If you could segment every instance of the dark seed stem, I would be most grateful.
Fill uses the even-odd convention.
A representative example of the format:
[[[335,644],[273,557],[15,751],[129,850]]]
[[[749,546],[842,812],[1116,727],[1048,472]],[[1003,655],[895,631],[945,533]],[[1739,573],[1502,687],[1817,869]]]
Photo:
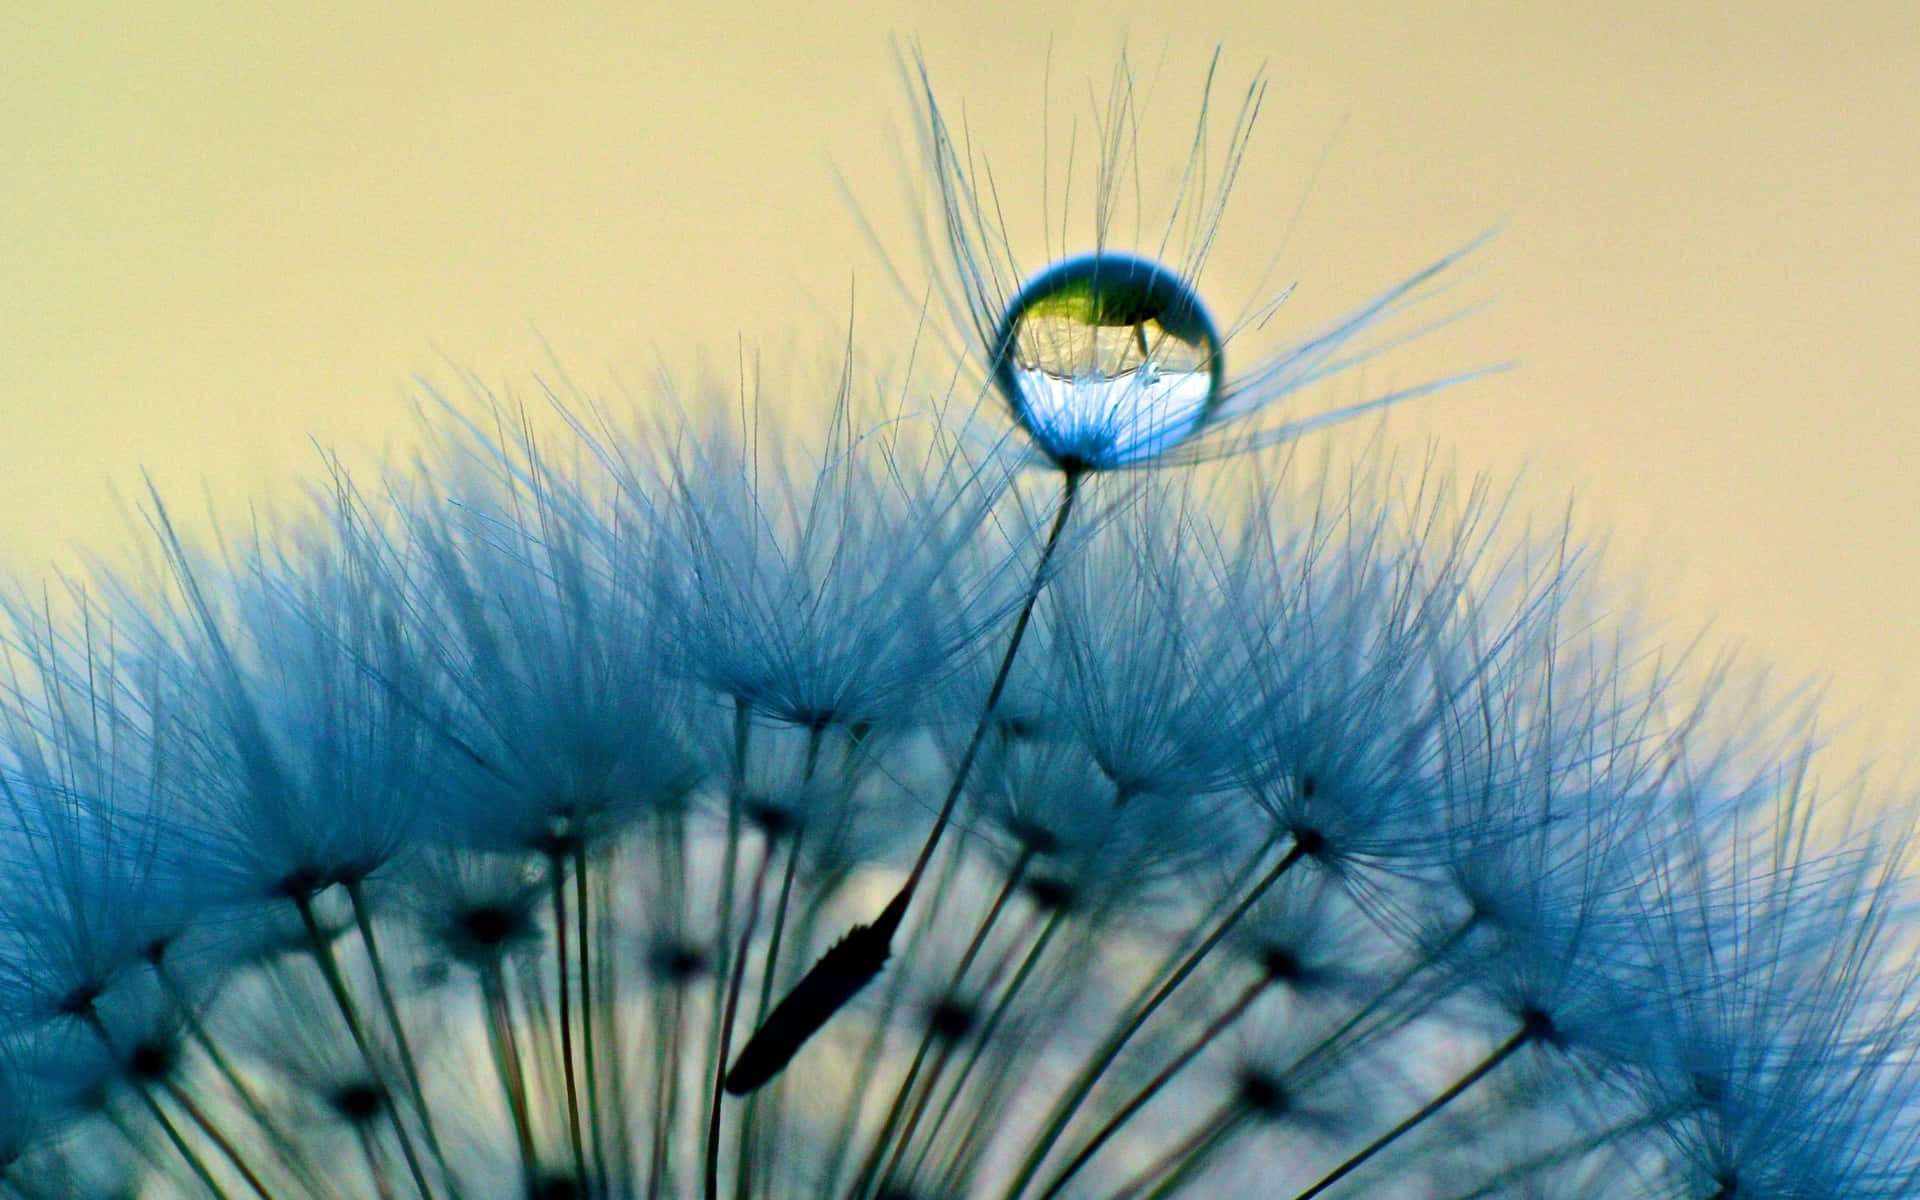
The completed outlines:
[[[549,876],[551,899],[555,922],[557,999],[561,1057],[567,1107],[568,1129],[574,1177],[581,1180],[587,1172],[575,1064],[571,995],[569,946],[571,939],[567,899],[565,860],[558,854],[549,855]]]
[[[1311,1200],[1436,1114],[1472,1087],[1540,1034],[1539,1028],[1531,1021],[1519,1028],[1477,1065],[1426,1104],[1349,1158],[1311,1187],[1295,1196],[1295,1200]]]
[[[375,1080],[384,1080],[386,1076],[373,1051],[331,945],[319,925],[310,896],[302,894],[292,899],[305,929],[311,951],[355,1044]],[[433,1194],[427,1183],[424,1169],[403,1121],[395,1120],[394,1127],[415,1185],[421,1197],[429,1199]]]
[[[1297,839],[1279,861],[1251,887],[1237,905],[1217,923],[1213,930],[1195,947],[1164,982],[1105,1041],[1055,1108],[1053,1116],[1027,1155],[1017,1174],[1004,1193],[1006,1200],[1018,1200],[1081,1105],[1119,1053],[1166,1000],[1175,992],[1259,899],[1306,855],[1305,845]]]
[[[1253,1003],[1273,985],[1272,979],[1262,978],[1249,985],[1184,1048],[1104,1124],[1058,1174],[1041,1194],[1041,1200],[1049,1200],[1058,1195],[1078,1171],[1143,1107],[1168,1083],[1242,1016]]]
[[[451,1179],[451,1172],[434,1128],[417,1064],[408,1036],[404,1028],[374,932],[370,914],[360,881],[346,883],[345,888],[373,975],[377,992],[395,1040],[395,1044],[427,1145],[445,1179]]]
[[[725,1062],[744,983],[747,952],[756,928],[770,865],[773,857],[771,844],[763,837],[760,854],[748,895],[747,908],[733,961],[734,968],[727,986],[725,1005],[720,1024],[718,1058]],[[706,1200],[717,1200],[719,1193],[719,1159],[723,1093],[730,1090],[731,1075],[723,1076],[716,1072],[710,1098],[705,1146],[705,1166],[704,1179]]]
[[[935,823],[902,887],[872,925],[857,926],[811,968],[748,1042],[727,1075],[726,1091],[741,1096],[763,1085],[786,1066],[812,1036],[880,972],[891,953],[891,941],[952,817],[1002,694],[1077,497],[1082,474],[1070,470],[1065,473],[1063,496],[979,719],[959,761]]]
[[[497,1072],[512,1120],[524,1178],[530,1188],[539,1173],[532,1131],[526,1083],[505,988],[504,973],[497,958],[487,962],[480,972],[480,984],[489,1040]]]

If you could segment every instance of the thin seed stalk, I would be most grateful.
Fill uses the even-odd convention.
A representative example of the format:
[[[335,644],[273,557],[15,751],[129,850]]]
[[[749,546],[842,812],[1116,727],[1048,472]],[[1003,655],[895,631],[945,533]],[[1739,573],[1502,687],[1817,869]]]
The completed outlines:
[[[1238,1020],[1276,981],[1263,977],[1246,987],[1237,998],[1197,1035],[1093,1135],[1041,1193],[1041,1200],[1049,1200],[1058,1195],[1078,1171],[1143,1107],[1182,1070]]]
[[[745,777],[751,730],[750,710],[746,700],[736,698],[733,727],[733,745],[729,768],[725,838],[720,875],[720,890],[713,948],[715,956],[708,1037],[708,1047],[711,1053],[707,1074],[716,1077],[726,1070],[727,1046],[723,1044],[721,1025],[725,1006],[725,995],[732,971],[732,926],[745,790]]]
[[[1585,1156],[1610,1143],[1641,1131],[1662,1125],[1686,1110],[1682,1107],[1668,1107],[1631,1118],[1532,1157],[1500,1172],[1471,1191],[1454,1196],[1449,1200],[1479,1200],[1505,1191],[1515,1183],[1530,1176]]]
[[[1447,1106],[1541,1034],[1542,1030],[1536,1021],[1528,1020],[1478,1064],[1423,1106],[1350,1157],[1312,1186],[1296,1196],[1294,1200],[1312,1200]]]
[[[768,948],[763,959],[762,975],[754,1020],[756,1027],[765,1016],[769,1005],[808,822],[804,815],[793,827],[787,848],[786,862],[770,928]],[[741,1117],[736,1167],[735,1192],[737,1200],[747,1200],[751,1195],[757,1144],[756,1139],[760,1097],[758,1093],[748,1098]],[[811,786],[816,774],[826,728],[824,722],[809,726],[801,783],[802,794]],[[745,947],[743,943],[741,960],[744,964]]]
[[[1183,960],[1167,979],[1106,1040],[1055,1107],[1054,1114],[1030,1150],[1016,1176],[1003,1194],[1006,1200],[1018,1200],[1081,1105],[1116,1057],[1167,999],[1174,993],[1259,899],[1306,855],[1305,845],[1297,838],[1283,857],[1249,889],[1243,898]]]
[[[1246,1011],[1275,981],[1264,979],[1249,985],[1243,993],[1101,1127],[1041,1194],[1041,1200],[1050,1200],[1148,1101]],[[1369,1001],[1294,1063],[1290,1074],[1339,1047],[1349,1035],[1379,1011],[1422,972],[1443,957],[1470,931],[1476,921],[1470,917],[1384,986]]]
[[[185,1163],[220,1200],[225,1200],[225,1193],[216,1183],[204,1163],[185,1141],[152,1094],[152,1089],[146,1082],[136,1080],[133,1089],[140,1097]],[[117,1057],[118,1052],[106,1027],[96,1012],[89,1006],[80,1014],[83,1021],[99,1040],[108,1054]]]
[[[530,1184],[537,1177],[537,1159],[531,1125],[526,1084],[505,989],[504,973],[498,960],[488,961],[480,973],[480,984],[490,1047],[512,1122],[525,1180]]]
[[[650,1200],[658,1200],[668,1185],[671,1166],[669,1150],[674,1143],[673,1133],[678,1117],[680,1048],[683,1036],[685,985],[677,979],[672,981],[666,1032],[656,1051],[654,1102],[655,1119],[649,1169],[647,1194]]]
[[[1005,687],[1078,494],[1082,474],[1070,470],[1065,473],[1062,498],[981,713],[959,761],[935,823],[902,887],[872,923],[855,927],[807,972],[742,1048],[726,1079],[726,1091],[739,1096],[752,1092],[777,1075],[818,1031],[881,971],[892,952],[892,940],[951,820]]]
[[[177,1128],[145,1086],[139,1086],[134,1089],[179,1155],[193,1173],[217,1200],[228,1200],[227,1193],[219,1186],[205,1164],[186,1142]]]
[[[574,1178],[585,1183],[586,1165],[576,1073],[571,1005],[569,912],[566,897],[565,862],[560,854],[549,855],[549,882],[556,929],[556,948],[557,1013],[569,1135]]]
[[[922,1036],[915,1054],[897,1089],[885,1119],[875,1137],[866,1162],[853,1189],[856,1196],[866,1190],[877,1167],[878,1159],[892,1138],[909,1096],[918,1081],[919,1071],[931,1050],[936,1033],[930,1023]],[[1034,853],[1030,850],[1023,850],[1009,871],[1006,880],[972,935],[946,986],[945,997],[956,996],[973,962],[1021,881]]]
[[[321,1190],[311,1173],[312,1168],[303,1150],[280,1128],[218,1047],[204,1024],[193,1011],[188,996],[171,969],[162,961],[153,962],[155,973],[168,999],[180,1013],[183,1027],[236,1097],[249,1116],[264,1132],[281,1158],[311,1192],[317,1194]]]
[[[249,1186],[263,1200],[275,1200],[229,1139],[223,1134],[176,1084],[169,1080],[161,1082],[160,1086],[201,1132],[221,1153]]]
[[[445,1178],[451,1180],[452,1174],[436,1134],[413,1050],[400,1016],[374,932],[369,910],[365,902],[361,883],[357,880],[344,885],[373,975],[380,1000],[400,1054],[401,1063],[429,1150]]]
[[[1164,1200],[1184,1188],[1215,1155],[1245,1128],[1252,1115],[1236,1100],[1227,1102],[1192,1135],[1159,1158],[1130,1184],[1115,1193],[1113,1200],[1132,1200],[1156,1179],[1160,1181],[1147,1196],[1147,1200]]]
[[[1026,952],[1013,978],[1000,996],[988,1018],[971,1038],[972,1046],[949,1095],[949,1103],[958,1096],[980,1061],[986,1047],[993,1039],[1012,1004],[1032,975],[1053,938],[1064,926],[1068,910],[1056,907]],[[946,1065],[948,1054],[944,1053],[927,1081],[926,1086],[900,1137],[888,1170],[890,1177],[911,1143]],[[997,979],[1006,965],[1004,960],[992,973]],[[915,1169],[924,1161],[927,1145],[916,1160]],[[942,1120],[948,1109],[942,1108]]]
[[[963,1111],[962,1092],[972,1086],[965,1108],[981,1112],[1004,1111],[1037,1064],[1032,1058],[1013,1053],[987,1057],[978,1046],[975,1053],[956,1078],[928,1135],[927,1154],[954,1114]],[[988,1162],[986,1153],[997,1130],[984,1122],[966,1122],[960,1133],[945,1146],[934,1195],[970,1195],[984,1190],[975,1179]],[[1070,942],[1058,965],[1060,979],[1086,978],[1084,972],[1097,956],[1095,942],[1083,927],[1079,936]],[[1011,1001],[1011,992],[1003,998],[988,1027],[998,1028]],[[1007,1040],[1016,1048],[1028,1034],[1024,1026],[1018,1035]],[[1054,1012],[1053,1024],[1065,1017],[1065,1012]],[[1048,1022],[1035,1022],[1032,1029],[1046,1029]]]
[[[579,969],[582,1046],[592,1163],[597,1195],[606,1195],[608,1177],[602,1127],[598,1080],[595,1028],[598,1023],[593,1005],[591,915],[588,890],[588,860],[584,846],[575,848],[573,857],[576,918],[579,943]]]
[[[374,1054],[332,948],[318,924],[310,896],[300,895],[292,899],[309,939],[309,947],[354,1041],[373,1078],[384,1081],[385,1076]],[[394,1127],[415,1185],[422,1198],[434,1195],[427,1184],[424,1169],[403,1121],[395,1120]]]
[[[763,839],[759,858],[749,890],[746,917],[742,925],[732,975],[727,984],[725,1007],[720,1019],[718,1060],[725,1063],[744,983],[744,968],[748,948],[755,932],[772,854],[771,846]],[[710,1097],[705,1145],[704,1194],[707,1200],[717,1200],[719,1193],[719,1138],[726,1076],[716,1070]]]
[[[395,1200],[388,1174],[381,1160],[371,1127],[364,1122],[355,1124],[357,1139],[379,1200]]]

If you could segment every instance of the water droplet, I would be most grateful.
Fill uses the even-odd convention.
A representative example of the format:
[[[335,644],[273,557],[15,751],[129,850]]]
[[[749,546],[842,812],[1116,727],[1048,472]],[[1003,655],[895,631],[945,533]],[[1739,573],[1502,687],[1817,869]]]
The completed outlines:
[[[995,336],[992,359],[994,377],[1018,420],[1050,460],[1067,470],[1095,470],[1149,461],[1203,429],[1221,399],[1222,358],[1219,334],[1194,289],[1173,272],[1145,258],[1101,252],[1063,260],[1032,277],[1009,303]]]

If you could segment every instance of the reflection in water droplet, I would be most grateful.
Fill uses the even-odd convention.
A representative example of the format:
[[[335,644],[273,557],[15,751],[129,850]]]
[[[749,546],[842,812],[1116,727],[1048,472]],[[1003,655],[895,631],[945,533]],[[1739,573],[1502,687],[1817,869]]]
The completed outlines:
[[[1017,418],[1048,458],[1067,470],[1093,470],[1137,464],[1165,452],[1202,429],[1220,401],[1222,369],[1219,335],[1195,292],[1179,277],[1151,260],[1119,254],[1092,254],[1060,261],[1029,280],[1008,306],[993,341],[993,371]]]

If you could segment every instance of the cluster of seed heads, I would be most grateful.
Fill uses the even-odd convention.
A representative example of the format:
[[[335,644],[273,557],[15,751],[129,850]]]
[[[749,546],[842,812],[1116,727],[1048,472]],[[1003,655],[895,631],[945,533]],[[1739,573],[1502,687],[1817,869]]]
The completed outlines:
[[[1199,249],[1175,269],[1107,245],[1022,276],[931,99],[922,112],[973,370],[937,393],[900,385],[884,408],[846,373],[826,404],[762,397],[739,428],[666,402],[632,417],[569,401],[557,433],[508,402],[441,405],[422,465],[368,484],[336,469],[311,512],[214,538],[189,537],[157,495],[149,506],[160,567],[8,604],[0,755],[0,1196],[529,1198],[1368,1196],[1829,1200],[1920,1195],[1920,1093],[1906,827],[1849,788],[1821,784],[1795,720],[1736,694],[1734,669],[1661,654],[1601,601],[1576,540],[1514,532],[1497,496],[1379,456],[1307,463],[1298,438],[1353,411],[1262,423],[1310,384],[1373,353],[1363,339],[1422,295],[1453,255],[1297,343],[1229,373],[1233,342],[1198,299]]]

